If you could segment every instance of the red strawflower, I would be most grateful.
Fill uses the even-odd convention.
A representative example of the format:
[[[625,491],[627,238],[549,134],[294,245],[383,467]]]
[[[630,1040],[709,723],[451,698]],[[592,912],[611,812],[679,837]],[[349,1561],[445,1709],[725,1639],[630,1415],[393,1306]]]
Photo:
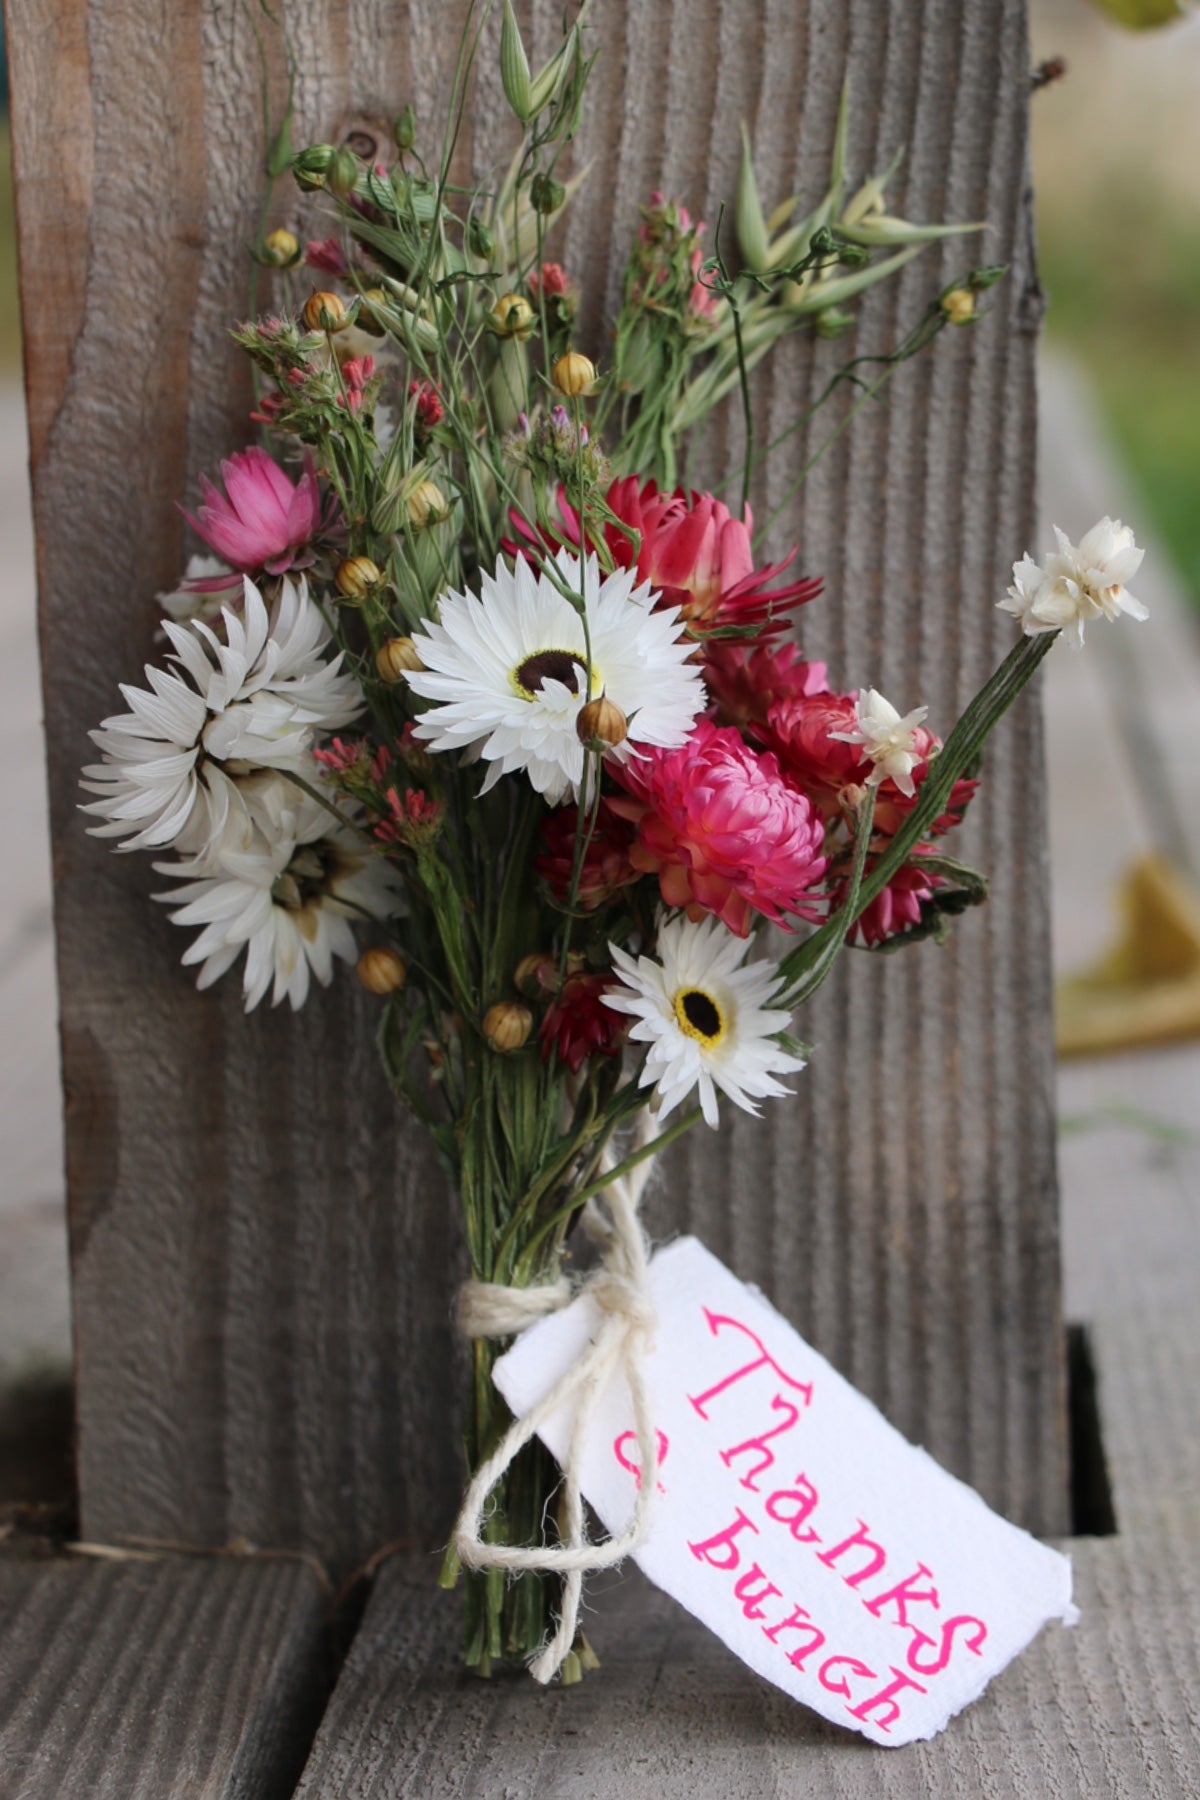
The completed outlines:
[[[769,585],[793,562],[795,550],[779,562],[755,567],[751,545],[752,515],[748,507],[744,521],[733,517],[726,506],[712,495],[678,488],[671,494],[660,494],[655,483],[632,476],[614,481],[606,494],[606,506],[630,531],[610,522],[605,525],[605,543],[615,565],[624,568],[636,563],[637,574],[660,592],[662,604],[678,606],[697,637],[730,626],[761,636],[785,631],[790,611],[814,598],[823,587],[820,578],[806,578],[772,589]],[[513,524],[527,543],[580,546],[580,520],[560,487],[557,506],[562,523],[561,536],[539,531],[515,511],[509,514]],[[522,544],[509,540],[502,545],[511,554],[522,553]]]
[[[587,912],[606,904],[617,892],[640,878],[629,858],[635,835],[630,823],[617,816],[607,800],[600,800],[595,827],[582,861],[576,903]],[[556,899],[565,905],[569,897],[574,855],[578,808],[573,803],[553,810],[542,820],[541,830],[546,849],[535,861],[535,870],[548,884]]]
[[[907,862],[896,873],[860,916],[847,935],[847,942],[875,946],[920,924],[923,904],[931,899],[935,889],[946,885],[946,878]],[[833,913],[844,903],[847,883],[843,880],[834,886],[830,898],[830,908]],[[913,854],[932,854],[934,845],[919,845]],[[878,861],[878,857],[868,857],[865,871],[868,875]]]
[[[618,1054],[627,1031],[627,1020],[604,1004],[604,996],[617,985],[609,974],[580,974],[568,976],[559,995],[549,1006],[538,1029],[543,1060],[548,1060],[553,1052],[576,1075],[586,1060],[595,1054],[610,1056]]]
[[[776,755],[786,776],[815,803],[827,822],[847,810],[843,791],[863,789],[873,768],[858,746],[840,741],[835,734],[852,730],[856,720],[856,695],[820,692],[783,697],[768,706],[764,722],[751,721],[754,736]],[[914,796],[904,796],[890,777],[876,788],[874,830],[890,838],[917,805],[920,789],[929,772],[933,755],[941,746],[940,740],[925,727],[917,727],[913,742],[923,759],[913,768]],[[979,784],[974,778],[956,781],[944,811],[928,829],[937,836],[957,825]]]
[[[744,728],[752,722],[764,723],[769,709],[779,700],[822,694],[827,691],[827,672],[825,663],[804,661],[799,646],[791,641],[748,642],[735,639],[708,639],[704,649],[704,677],[715,704],[715,722]]]
[[[634,869],[656,874],[665,904],[686,909],[693,921],[714,913],[739,937],[747,936],[756,913],[786,927],[788,916],[814,917],[816,909],[809,895],[824,874],[823,827],[808,799],[783,779],[776,757],[752,750],[737,731],[700,719],[687,743],[676,750],[655,750],[615,771],[629,795],[610,801],[613,810],[636,824],[637,838],[629,856]]]

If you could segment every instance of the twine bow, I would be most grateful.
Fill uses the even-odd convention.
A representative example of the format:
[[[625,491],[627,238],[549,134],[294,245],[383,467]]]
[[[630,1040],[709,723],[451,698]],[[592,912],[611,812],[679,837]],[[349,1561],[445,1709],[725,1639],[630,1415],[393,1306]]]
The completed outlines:
[[[590,1201],[584,1215],[585,1226],[603,1245],[602,1263],[580,1288],[600,1308],[602,1320],[588,1348],[539,1401],[512,1423],[492,1455],[477,1469],[467,1489],[454,1532],[454,1545],[463,1563],[475,1569],[497,1568],[559,1573],[564,1577],[558,1629],[528,1665],[534,1678],[545,1685],[555,1676],[575,1641],[585,1573],[615,1565],[644,1541],[649,1529],[656,1488],[658,1449],[642,1369],[643,1350],[656,1322],[647,1289],[648,1246],[637,1214],[654,1159],[648,1156],[604,1190],[604,1214]],[[486,1542],[481,1535],[487,1500],[494,1486],[545,1421],[569,1402],[575,1418],[563,1466],[563,1496],[560,1514],[561,1544],[523,1547]],[[599,1543],[587,1540],[579,1467],[593,1407],[615,1371],[622,1367],[631,1393],[641,1472],[636,1502],[624,1530]],[[467,1336],[508,1336],[566,1305],[574,1295],[562,1276],[556,1282],[525,1290],[470,1280],[459,1293],[458,1325]],[[638,1148],[648,1145],[656,1135],[646,1111],[639,1116]],[[614,1166],[607,1149],[601,1168]]]

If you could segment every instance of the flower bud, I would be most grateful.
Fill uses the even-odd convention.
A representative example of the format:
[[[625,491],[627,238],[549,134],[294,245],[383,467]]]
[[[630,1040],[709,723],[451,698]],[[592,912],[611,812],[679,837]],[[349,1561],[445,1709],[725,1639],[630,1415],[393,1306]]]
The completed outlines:
[[[393,137],[399,151],[403,154],[411,150],[415,141],[415,117],[412,105],[408,103],[396,117],[393,123]]]
[[[564,185],[555,178],[539,172],[533,179],[530,185],[530,199],[535,212],[544,216],[551,214],[560,209],[565,203],[566,193]]]
[[[449,514],[449,505],[440,488],[432,480],[422,480],[406,497],[406,508],[408,523],[415,532],[443,522]]]
[[[545,952],[532,952],[522,957],[518,963],[514,972],[514,984],[519,992],[531,997],[539,994],[544,990],[540,977],[542,969],[554,970],[554,962]]]
[[[576,729],[579,740],[585,745],[598,742],[611,747],[623,743],[628,735],[628,722],[624,711],[604,694],[584,704],[577,716]]]
[[[597,371],[591,360],[580,352],[569,350],[554,363],[552,371],[552,381],[555,388],[561,393],[569,397],[584,397],[592,392],[597,378]]]
[[[951,324],[961,326],[969,323],[975,318],[975,295],[967,288],[959,286],[952,289],[942,297],[940,303],[941,309]]]
[[[364,951],[357,963],[356,970],[359,980],[363,987],[373,994],[385,996],[398,992],[404,987],[407,979],[407,966],[403,958],[388,946],[373,946]]]
[[[262,259],[268,266],[287,267],[294,265],[301,257],[301,247],[295,235],[284,227],[271,231],[265,238],[262,247]]]
[[[387,309],[390,303],[389,294],[381,287],[372,287],[361,293],[362,304],[355,322],[357,328],[375,337],[385,336],[386,328],[378,313]]]
[[[302,151],[293,158],[292,171],[298,185],[305,191],[324,187],[326,174],[334,154],[334,146],[327,144],[317,144]]]
[[[369,590],[377,586],[381,580],[381,571],[372,559],[362,555],[342,559],[337,566],[334,576],[335,589],[345,598],[352,600],[361,600]]]
[[[481,1022],[483,1034],[490,1047],[498,1053],[507,1053],[521,1048],[527,1041],[531,1033],[533,1021],[530,1009],[516,1002],[498,1002],[488,1009]]]
[[[353,151],[345,145],[335,150],[326,173],[326,185],[338,198],[347,199],[354,191],[361,173],[361,164]]]
[[[830,339],[840,337],[850,330],[854,324],[854,316],[844,308],[836,306],[830,306],[818,313],[814,321],[814,330],[819,337]]]
[[[528,300],[516,293],[509,293],[500,297],[487,315],[488,323],[496,334],[502,337],[525,338],[533,331],[536,317]]]
[[[484,260],[490,260],[496,249],[495,235],[477,214],[472,214],[468,222],[467,235],[468,246],[472,254]]]
[[[301,315],[303,323],[309,331],[336,333],[344,329],[349,322],[346,303],[336,294],[317,290],[313,292],[305,303]]]
[[[407,673],[422,670],[423,666],[412,637],[406,636],[391,637],[383,643],[375,655],[376,670],[381,678],[392,685],[401,681]]]

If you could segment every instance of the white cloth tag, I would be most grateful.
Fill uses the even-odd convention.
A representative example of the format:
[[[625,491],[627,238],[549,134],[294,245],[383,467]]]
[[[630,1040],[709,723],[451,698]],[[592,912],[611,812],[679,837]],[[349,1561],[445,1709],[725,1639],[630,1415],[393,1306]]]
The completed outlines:
[[[912,1445],[789,1326],[759,1292],[744,1285],[693,1237],[659,1250],[650,1263],[649,1292],[659,1322],[644,1367],[659,1446],[659,1489],[650,1535],[634,1557],[648,1577],[707,1625],[750,1667],[828,1719],[888,1746],[934,1737],[1052,1618],[1075,1623],[1070,1561],[989,1510],[977,1494]],[[638,1473],[631,1401],[623,1372],[598,1396],[583,1443],[574,1445],[584,1493],[609,1531],[621,1530],[632,1510]],[[517,1415],[538,1401],[586,1347],[602,1316],[586,1295],[526,1331],[495,1366],[496,1385]],[[574,1407],[551,1415],[539,1434],[560,1462],[572,1446]]]

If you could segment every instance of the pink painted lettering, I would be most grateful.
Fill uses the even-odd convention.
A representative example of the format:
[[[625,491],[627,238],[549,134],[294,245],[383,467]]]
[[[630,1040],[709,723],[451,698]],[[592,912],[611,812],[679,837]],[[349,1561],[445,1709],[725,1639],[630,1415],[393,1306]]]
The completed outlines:
[[[877,1678],[873,1670],[853,1656],[836,1655],[826,1659],[818,1671],[818,1679],[828,1691],[849,1698],[851,1694],[849,1680],[843,1676],[832,1680],[829,1672],[835,1668],[845,1667],[853,1677],[873,1680]]]
[[[811,1481],[803,1473],[796,1475],[794,1488],[778,1490],[770,1495],[765,1503],[765,1511],[770,1518],[787,1526],[793,1538],[800,1543],[820,1542],[819,1534],[805,1523],[818,1503],[818,1493]]]
[[[734,1540],[746,1529],[758,1536],[758,1528],[740,1508],[736,1508],[734,1522],[723,1531],[699,1543],[689,1542],[688,1548],[697,1559],[706,1561],[714,1568],[730,1571],[739,1566],[740,1552]]]
[[[733,1597],[742,1603],[744,1616],[749,1620],[758,1620],[764,1616],[764,1602],[775,1596],[782,1596],[782,1590],[770,1582],[757,1561],[735,1584]],[[759,1583],[756,1592],[753,1585]]]
[[[895,1623],[904,1628],[909,1628],[907,1605],[921,1603],[930,1605],[936,1610],[940,1610],[940,1599],[937,1588],[932,1586],[922,1589],[913,1586],[923,1577],[930,1577],[932,1572],[925,1564],[919,1563],[915,1571],[886,1592],[864,1602],[869,1612],[879,1618],[886,1606],[895,1605]]]
[[[935,1675],[948,1666],[954,1651],[954,1635],[962,1628],[965,1647],[973,1654],[980,1655],[988,1634],[986,1625],[976,1617],[968,1615],[956,1615],[943,1623],[940,1630],[940,1643],[915,1627],[909,1627],[913,1634],[907,1653],[908,1666],[925,1675]],[[929,1649],[937,1652],[931,1660],[928,1655]]]
[[[773,1643],[777,1643],[780,1636],[784,1631],[794,1630],[807,1634],[807,1640],[791,1650],[788,1659],[797,1669],[802,1671],[805,1659],[825,1645],[826,1636],[812,1621],[806,1609],[797,1605],[789,1616],[770,1628],[764,1627],[764,1635]]]
[[[634,1475],[637,1488],[641,1488],[641,1466],[627,1454],[627,1448],[636,1447],[637,1435],[634,1431],[628,1430],[618,1435],[614,1441],[612,1448],[617,1461],[628,1471]],[[658,1469],[661,1471],[669,1449],[669,1441],[665,1433],[656,1430],[657,1458]],[[665,1493],[666,1489],[661,1481],[657,1481],[656,1486],[658,1493]]]
[[[791,1430],[799,1419],[801,1410],[780,1394],[776,1394],[771,1401],[772,1410],[787,1414],[781,1423],[764,1432],[720,1453],[722,1462],[730,1468],[734,1459],[748,1452],[757,1451],[761,1459],[741,1478],[740,1485],[752,1492],[758,1492],[757,1477],[774,1465],[776,1453],[766,1447],[771,1440]]]
[[[873,1721],[881,1731],[889,1731],[900,1716],[900,1705],[895,1696],[906,1690],[913,1690],[923,1694],[928,1691],[902,1671],[892,1666],[890,1671],[894,1679],[877,1693],[859,1705],[849,1709],[851,1717],[865,1721],[873,1714],[879,1714]]]
[[[811,1404],[812,1384],[800,1382],[785,1371],[771,1356],[756,1333],[740,1321],[731,1317],[714,1313],[707,1308],[702,1308],[710,1331],[714,1337],[719,1336],[724,1327],[730,1327],[750,1339],[759,1352],[758,1356],[735,1370],[701,1394],[689,1397],[690,1403],[702,1419],[708,1420],[707,1404],[737,1382],[763,1368],[770,1368],[785,1386],[802,1395],[804,1405]]]
[[[842,1576],[847,1585],[856,1588],[880,1572],[887,1560],[883,1547],[870,1537],[868,1524],[860,1519],[857,1531],[817,1558],[825,1566],[832,1567],[849,1551],[861,1548],[866,1554],[868,1560],[852,1574]]]

